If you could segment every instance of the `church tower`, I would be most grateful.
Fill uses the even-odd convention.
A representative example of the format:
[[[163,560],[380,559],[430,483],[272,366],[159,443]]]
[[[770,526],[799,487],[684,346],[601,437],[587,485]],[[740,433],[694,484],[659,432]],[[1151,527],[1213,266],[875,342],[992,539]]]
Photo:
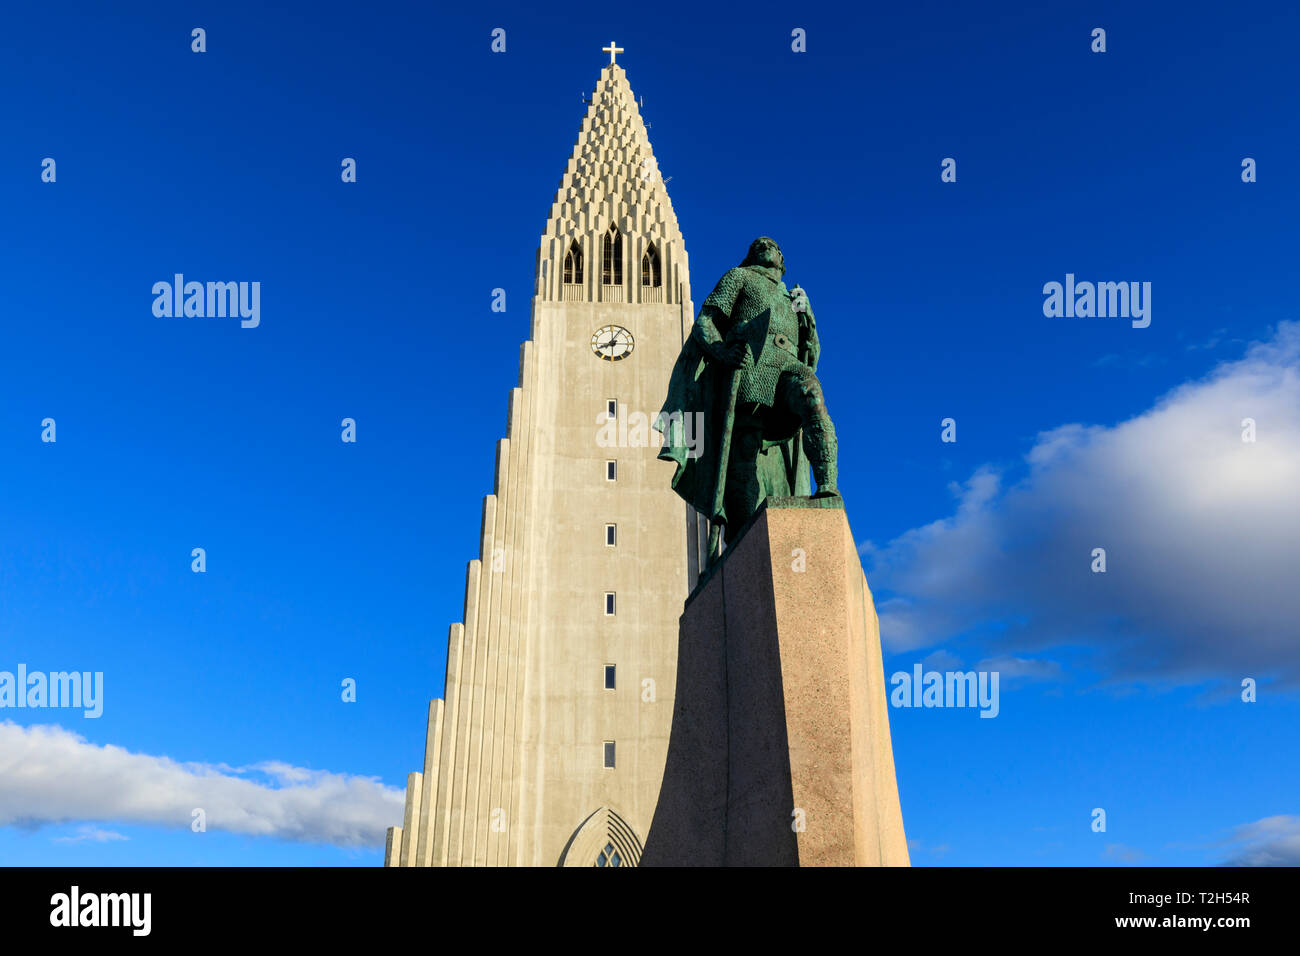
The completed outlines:
[[[522,344],[518,387],[510,392],[507,434],[497,444],[494,489],[484,500],[479,556],[468,563],[463,620],[450,626],[444,695],[430,704],[423,772],[409,775],[403,826],[389,828],[385,865],[636,865],[656,807],[672,721],[679,615],[698,572],[705,525],[670,488],[672,464],[656,460],[659,437],[650,427],[665,397],[671,370],[694,319],[685,246],[634,96],[610,43],[610,62],[602,71],[549,213],[537,255],[530,338]]]

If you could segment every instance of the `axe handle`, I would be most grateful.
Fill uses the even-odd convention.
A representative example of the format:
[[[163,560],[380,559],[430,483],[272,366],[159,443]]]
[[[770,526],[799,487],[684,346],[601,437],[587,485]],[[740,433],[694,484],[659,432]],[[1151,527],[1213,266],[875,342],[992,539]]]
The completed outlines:
[[[741,380],[742,368],[735,368],[731,370],[726,418],[724,422],[724,429],[719,446],[717,473],[715,483],[713,506],[710,519],[714,526],[711,530],[710,541],[710,560],[715,559],[718,540],[717,516],[722,512],[735,411]]]

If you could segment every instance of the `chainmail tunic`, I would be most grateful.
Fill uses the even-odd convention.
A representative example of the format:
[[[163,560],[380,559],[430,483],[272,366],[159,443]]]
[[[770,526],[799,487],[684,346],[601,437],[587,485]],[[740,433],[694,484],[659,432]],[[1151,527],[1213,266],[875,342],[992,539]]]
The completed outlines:
[[[800,322],[792,307],[787,289],[774,270],[761,266],[744,266],[729,269],[706,299],[692,334],[707,348],[740,340],[747,342],[755,364],[741,370],[741,380],[737,400],[738,404],[752,403],[770,407],[776,404],[777,381],[784,372],[813,375],[813,368],[799,360]]]

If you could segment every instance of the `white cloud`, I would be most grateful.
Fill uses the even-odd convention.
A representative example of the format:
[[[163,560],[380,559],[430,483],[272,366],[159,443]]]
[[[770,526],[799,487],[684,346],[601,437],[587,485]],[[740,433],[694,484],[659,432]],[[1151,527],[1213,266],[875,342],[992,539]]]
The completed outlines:
[[[1007,655],[982,660],[974,666],[974,670],[999,673],[1001,681],[1023,680],[1027,682],[1036,681],[1053,681],[1062,679],[1062,671],[1059,662],[1042,659],[1028,659]]]
[[[933,855],[941,857],[951,851],[950,845],[946,843],[935,845],[927,845],[918,839],[907,839],[908,850],[912,854],[920,853]]]
[[[1272,340],[1251,346],[1242,359],[1221,364],[1207,378],[1178,387],[1142,414],[1112,426],[1069,424],[1041,434],[1025,457],[1023,475],[1012,482],[1003,471],[986,465],[955,489],[958,499],[954,515],[908,532],[884,547],[865,547],[873,587],[894,593],[879,605],[882,637],[893,651],[932,646],[963,634],[992,633],[998,653],[1069,643],[1088,645],[1102,652],[1103,663],[1120,679],[1158,677],[1192,681],[1215,677],[1236,684],[1246,675],[1300,683],[1300,587],[1295,586],[1300,560],[1300,323],[1283,323]],[[1092,574],[1092,550],[1106,549],[1107,573]],[[1242,442],[1242,420],[1256,421],[1256,442]]]
[[[272,761],[243,769],[175,761],[168,757],[133,753],[114,745],[96,745],[57,725],[22,726],[0,721],[0,825],[35,826],[75,822],[109,822],[190,828],[194,808],[204,809],[207,829],[348,847],[383,845],[386,827],[401,820],[404,790],[385,786],[374,778],[310,770]]]
[[[120,833],[89,825],[84,825],[77,828],[76,835],[57,837],[53,838],[53,842],[73,844],[87,842],[97,842],[97,843],[128,840],[129,838]]]
[[[1136,863],[1146,858],[1146,854],[1139,850],[1119,843],[1107,844],[1101,855],[1103,859],[1121,863]]]
[[[923,658],[921,662],[923,671],[957,671],[962,669],[962,663],[959,657],[946,649],[940,648]]]
[[[1263,819],[1237,828],[1229,842],[1235,845],[1235,854],[1225,865],[1250,866],[1300,866],[1300,816],[1279,815]]]

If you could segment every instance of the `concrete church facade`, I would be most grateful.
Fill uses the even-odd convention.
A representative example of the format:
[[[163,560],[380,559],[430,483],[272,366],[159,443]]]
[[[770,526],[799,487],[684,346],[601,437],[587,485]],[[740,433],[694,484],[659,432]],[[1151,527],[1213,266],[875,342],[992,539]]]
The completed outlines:
[[[672,722],[679,615],[699,569],[705,524],[670,488],[671,465],[656,459],[658,435],[647,428],[663,401],[672,367],[694,320],[686,248],[631,89],[612,45],[551,208],[537,256],[530,337],[521,348],[519,384],[510,392],[507,435],[497,445],[494,489],[484,500],[479,557],[468,563],[463,620],[450,626],[444,696],[430,704],[423,770],[408,778],[403,826],[390,828],[384,862],[390,866],[523,865],[637,865],[659,794]]]

